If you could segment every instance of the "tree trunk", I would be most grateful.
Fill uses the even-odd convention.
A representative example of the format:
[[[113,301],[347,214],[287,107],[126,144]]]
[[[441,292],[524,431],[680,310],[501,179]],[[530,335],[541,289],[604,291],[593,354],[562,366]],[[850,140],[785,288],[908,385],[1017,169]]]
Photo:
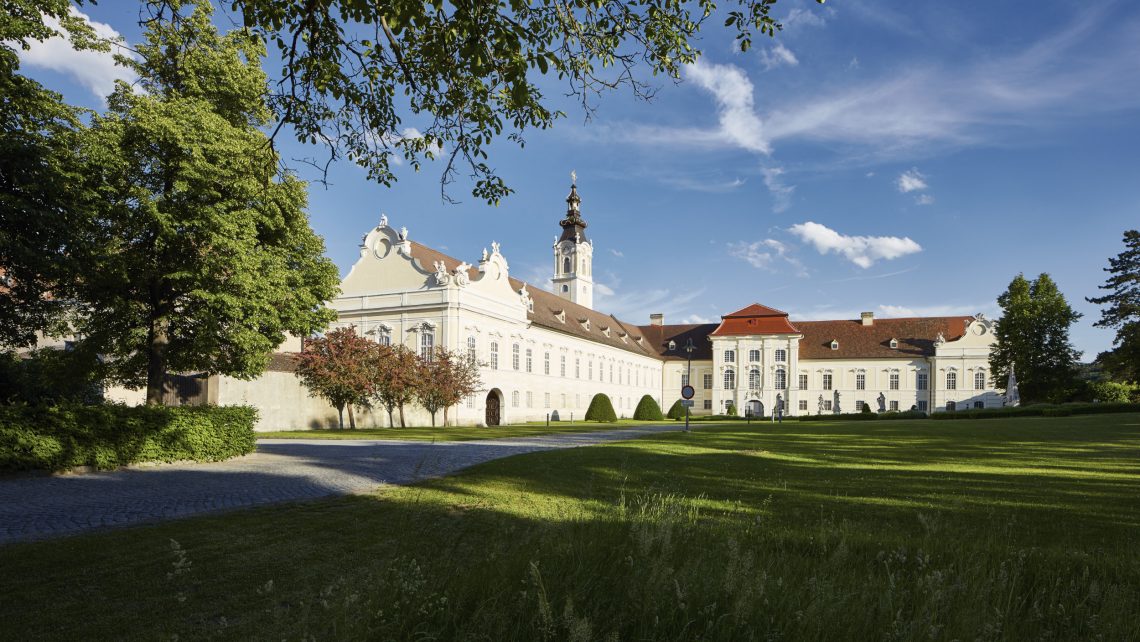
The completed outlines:
[[[338,417],[339,429],[342,430],[344,429],[343,410],[344,407],[343,404],[337,406],[338,413]]]
[[[402,403],[397,407],[399,407],[400,423],[401,429],[406,427],[404,407]]]
[[[148,333],[147,358],[147,378],[146,405],[154,406],[163,404],[163,396],[166,372],[166,351],[169,341],[162,318],[152,317]]]
[[[446,427],[448,424],[449,406],[445,406],[443,410],[444,412],[444,426]]]
[[[394,427],[393,415],[394,407],[390,405],[386,406],[389,421],[388,426],[390,428]]]
[[[350,424],[350,428],[354,430],[356,429],[355,419],[353,406],[350,402],[348,405],[348,411]]]
[[[434,429],[435,425],[436,411],[433,411],[429,414],[431,414],[431,425]]]

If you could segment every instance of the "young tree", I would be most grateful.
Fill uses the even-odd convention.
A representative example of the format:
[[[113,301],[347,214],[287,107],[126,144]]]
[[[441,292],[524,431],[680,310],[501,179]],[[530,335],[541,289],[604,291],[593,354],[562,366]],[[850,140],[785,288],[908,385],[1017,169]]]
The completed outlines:
[[[477,364],[463,354],[440,347],[433,352],[430,359],[418,358],[419,374],[417,378],[416,399],[431,415],[434,428],[436,414],[440,409],[444,409],[444,424],[447,424],[449,408],[458,403],[466,396],[480,389],[482,385],[479,375]]]
[[[352,327],[333,330],[321,337],[306,340],[299,359],[296,373],[306,387],[319,396],[324,398],[337,409],[340,429],[344,429],[344,410],[347,405],[351,429],[356,428],[353,406],[370,407],[370,401],[375,390],[375,368],[377,360],[378,345],[369,339],[359,336]]]
[[[374,371],[375,381],[375,398],[386,408],[389,418],[389,426],[393,426],[393,411],[398,408],[401,428],[406,427],[405,406],[415,398],[419,383],[420,371],[418,357],[415,352],[403,345],[393,347],[383,346]]]
[[[265,49],[256,36],[244,29],[220,36],[213,25],[208,1],[173,19],[151,21],[137,49],[138,59],[119,58],[139,75],[137,88],[121,83],[110,98],[107,114],[95,116],[83,146],[90,182],[98,195],[91,236],[73,257],[85,269],[74,290],[78,316],[75,329],[83,344],[104,356],[112,377],[132,386],[146,385],[148,404],[160,404],[167,371],[193,371],[251,378],[263,371],[274,348],[290,333],[305,337],[324,327],[336,314],[321,305],[337,292],[338,274],[335,265],[323,255],[323,242],[307,224],[305,184],[279,171],[278,160],[261,129],[271,124],[266,78],[259,65]],[[181,10],[183,2],[167,3]]]
[[[1104,270],[1110,274],[1100,289],[1110,292],[1103,297],[1087,298],[1089,302],[1108,307],[1102,310],[1100,320],[1093,324],[1098,327],[1115,329],[1114,350],[1099,355],[1097,360],[1102,363],[1112,377],[1125,381],[1140,381],[1140,230],[1125,231],[1123,241],[1126,248],[1115,257],[1109,259],[1109,267]]]
[[[1021,397],[1025,402],[1063,402],[1074,386],[1076,378],[1076,361],[1080,354],[1073,347],[1069,339],[1069,330],[1072,324],[1082,316],[1071,308],[1049,275],[1043,273],[1030,283],[1021,273],[1012,280],[1008,288],[997,300],[1003,311],[995,330],[996,342],[990,356],[991,377],[1000,384],[1007,381],[1011,368],[1015,372]]]

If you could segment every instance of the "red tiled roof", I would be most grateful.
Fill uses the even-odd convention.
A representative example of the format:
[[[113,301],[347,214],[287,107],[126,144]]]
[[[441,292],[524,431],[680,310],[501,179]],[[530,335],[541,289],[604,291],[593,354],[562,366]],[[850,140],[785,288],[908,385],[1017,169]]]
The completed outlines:
[[[893,358],[934,356],[934,342],[940,332],[949,341],[962,337],[972,317],[963,316],[886,319],[875,319],[871,325],[864,325],[858,320],[798,321],[794,324],[804,333],[799,345],[799,358],[806,359]],[[833,340],[838,341],[838,350],[832,350],[830,346]],[[897,340],[898,348],[890,348],[891,339]]]
[[[798,329],[789,322],[788,313],[755,303],[731,314],[723,316],[720,324],[711,334],[715,336],[773,334],[799,334]]]

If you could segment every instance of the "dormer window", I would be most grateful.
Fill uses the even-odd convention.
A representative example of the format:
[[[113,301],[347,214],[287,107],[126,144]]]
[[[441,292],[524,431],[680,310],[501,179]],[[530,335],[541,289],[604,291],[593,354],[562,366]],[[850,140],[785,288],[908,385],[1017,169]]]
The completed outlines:
[[[898,343],[897,339],[892,338],[889,343],[889,347],[892,349],[897,349],[898,347]]]
[[[580,318],[579,322],[585,330],[589,331],[591,327],[590,322],[588,318]]]
[[[553,310],[556,319],[560,322],[564,324],[566,322],[565,311],[563,310]]]
[[[607,326],[600,326],[600,329],[604,336],[609,337],[610,335],[610,328]]]
[[[830,349],[833,350],[838,350],[839,348],[839,343],[837,340],[833,339],[833,340],[830,344]]]

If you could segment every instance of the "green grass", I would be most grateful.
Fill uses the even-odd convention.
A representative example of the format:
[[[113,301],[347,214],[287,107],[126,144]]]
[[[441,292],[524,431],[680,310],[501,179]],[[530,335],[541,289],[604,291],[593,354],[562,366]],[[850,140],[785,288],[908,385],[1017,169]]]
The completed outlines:
[[[369,439],[431,441],[463,441],[523,437],[550,434],[580,433],[655,424],[673,424],[673,421],[637,421],[629,419],[622,419],[615,422],[587,422],[579,420],[572,423],[568,421],[550,422],[549,427],[543,422],[532,422],[486,427],[461,426],[351,429],[327,429],[261,432],[256,433],[259,439]]]
[[[1140,640],[1140,414],[972,421],[797,422],[706,426],[691,434],[675,432],[601,446],[519,456],[482,465],[452,477],[364,496],[243,512],[0,549],[0,620],[9,639],[158,638],[579,640],[612,639]]]

